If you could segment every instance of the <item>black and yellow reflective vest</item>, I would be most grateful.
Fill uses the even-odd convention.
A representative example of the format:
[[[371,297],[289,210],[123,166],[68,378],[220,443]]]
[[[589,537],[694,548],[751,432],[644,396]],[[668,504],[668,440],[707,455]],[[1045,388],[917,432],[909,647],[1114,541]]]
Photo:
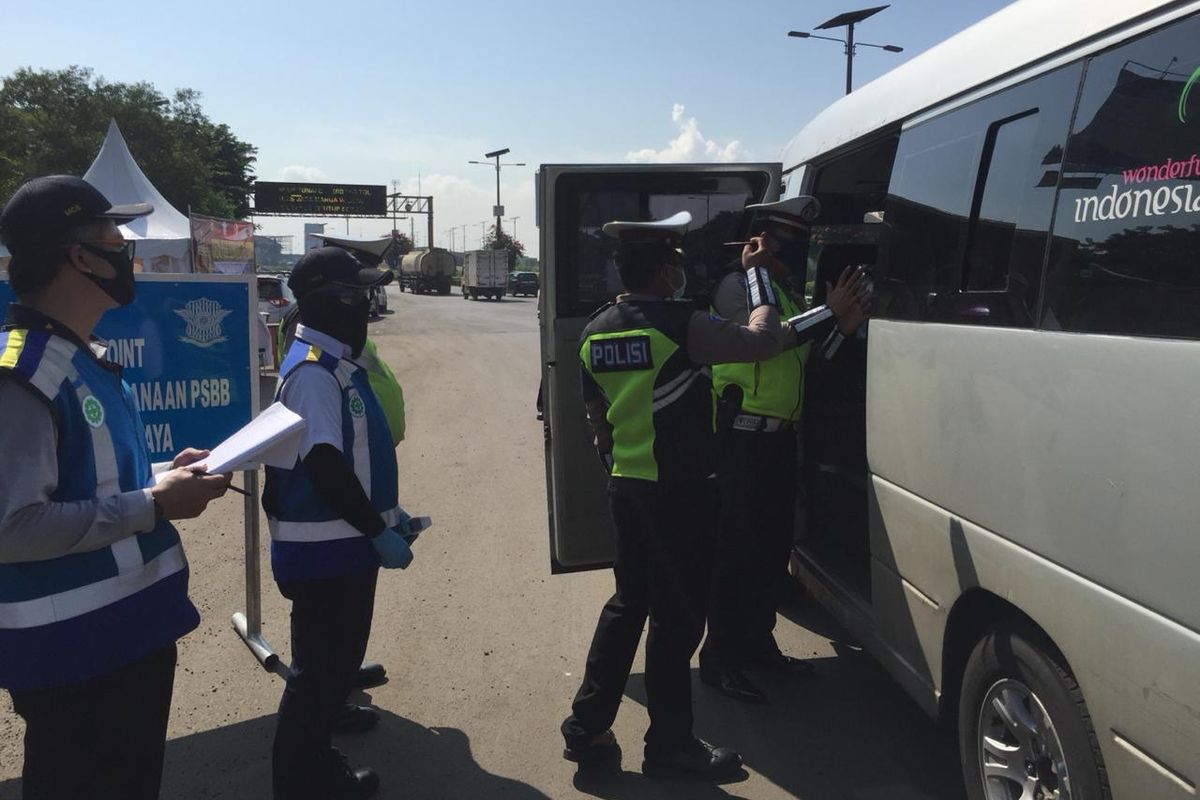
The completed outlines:
[[[729,363],[714,365],[712,371],[715,392],[719,397],[727,385],[734,384],[740,386],[743,392],[741,412],[794,421],[800,419],[803,401],[805,367],[812,343],[805,342],[796,347],[785,350],[767,361],[751,363]],[[786,319],[799,315],[802,310],[774,280],[773,285],[780,304],[781,316]]]
[[[585,402],[601,397],[607,402],[607,420],[612,429],[611,475],[666,483],[705,478],[713,473],[714,409],[710,369],[691,362],[687,347],[688,326],[695,309],[681,302],[621,299],[597,313],[583,332],[580,353]]]

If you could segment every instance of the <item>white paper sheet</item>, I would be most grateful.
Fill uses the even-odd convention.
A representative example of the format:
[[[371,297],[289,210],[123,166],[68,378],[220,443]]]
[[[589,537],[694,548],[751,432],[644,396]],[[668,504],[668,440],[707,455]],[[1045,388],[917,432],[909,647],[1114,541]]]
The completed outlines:
[[[198,464],[207,468],[208,473],[221,474],[255,468],[260,464],[284,468],[292,468],[298,456],[301,437],[305,427],[304,419],[276,401],[249,423],[214,448],[208,457]]]

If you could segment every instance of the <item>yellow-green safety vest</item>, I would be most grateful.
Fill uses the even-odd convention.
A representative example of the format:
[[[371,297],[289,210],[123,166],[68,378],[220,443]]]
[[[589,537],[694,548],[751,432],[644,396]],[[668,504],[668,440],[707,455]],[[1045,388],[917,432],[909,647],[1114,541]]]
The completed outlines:
[[[769,360],[761,362],[717,364],[713,368],[714,393],[719,397],[727,385],[736,384],[743,389],[742,412],[794,421],[800,419],[803,401],[805,365],[810,351],[810,342],[785,350]],[[781,316],[786,319],[801,314],[800,308],[774,280],[773,286],[781,306]]]

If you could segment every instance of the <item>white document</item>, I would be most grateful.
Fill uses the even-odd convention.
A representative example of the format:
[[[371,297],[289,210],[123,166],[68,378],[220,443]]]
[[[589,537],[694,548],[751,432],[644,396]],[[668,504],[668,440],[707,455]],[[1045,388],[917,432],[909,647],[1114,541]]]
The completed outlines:
[[[298,457],[301,438],[306,422],[299,416],[278,402],[274,402],[253,420],[214,448],[207,458],[197,463],[212,474],[222,474],[256,468],[260,464],[283,468],[293,468]]]

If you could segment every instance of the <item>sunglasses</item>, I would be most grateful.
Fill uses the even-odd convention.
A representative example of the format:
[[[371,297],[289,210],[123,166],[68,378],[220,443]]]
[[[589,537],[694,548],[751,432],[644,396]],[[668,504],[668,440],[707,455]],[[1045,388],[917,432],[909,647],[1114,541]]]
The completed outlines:
[[[121,239],[119,240],[86,240],[77,242],[86,250],[102,257],[106,254],[123,254],[126,258],[133,259],[136,247],[136,242]]]
[[[369,300],[369,290],[365,288],[334,285],[330,285],[317,290],[311,294],[327,298],[348,306],[356,305]]]

